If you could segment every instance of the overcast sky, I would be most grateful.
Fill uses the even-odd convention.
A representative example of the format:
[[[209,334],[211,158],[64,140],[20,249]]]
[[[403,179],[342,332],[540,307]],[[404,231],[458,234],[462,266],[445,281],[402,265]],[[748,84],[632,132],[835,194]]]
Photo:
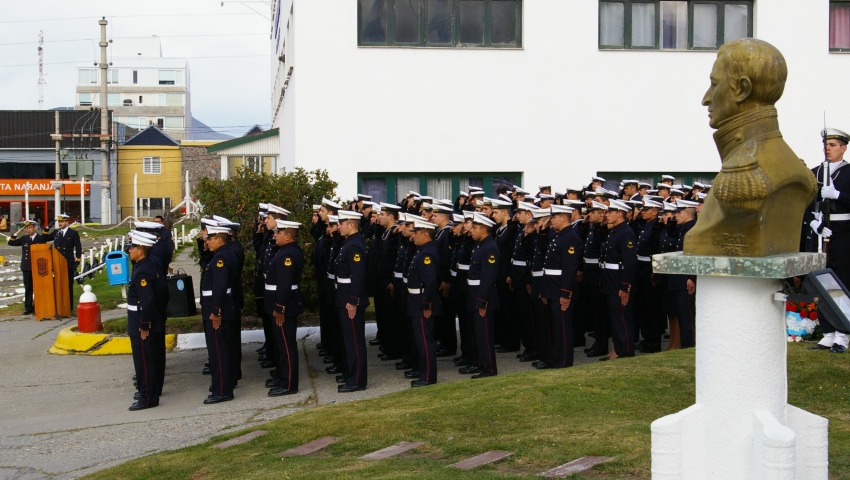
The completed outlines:
[[[75,0],[0,0],[0,110],[39,109],[38,35],[41,29],[44,33],[44,71],[47,84],[44,89],[44,109],[74,106],[78,63],[99,61],[100,55],[97,46],[100,35],[99,19],[105,15],[108,22],[107,38],[160,36],[163,57],[187,58],[189,65],[193,116],[217,130],[235,136],[243,135],[254,123],[269,128],[271,113],[270,0],[223,1],[219,0]],[[113,62],[113,67],[120,68],[119,62]]]

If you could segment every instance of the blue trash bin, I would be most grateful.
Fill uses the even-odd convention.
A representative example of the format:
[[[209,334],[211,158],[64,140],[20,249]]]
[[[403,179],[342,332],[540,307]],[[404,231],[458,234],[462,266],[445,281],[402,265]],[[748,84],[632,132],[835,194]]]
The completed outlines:
[[[130,275],[130,264],[128,254],[122,251],[111,251],[106,256],[105,266],[110,286],[124,285],[129,283]]]

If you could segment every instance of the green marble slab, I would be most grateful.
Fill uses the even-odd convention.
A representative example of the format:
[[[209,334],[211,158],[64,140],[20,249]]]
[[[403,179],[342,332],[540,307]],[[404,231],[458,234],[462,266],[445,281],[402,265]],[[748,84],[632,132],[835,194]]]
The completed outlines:
[[[826,255],[821,253],[798,253],[761,257],[691,256],[685,256],[682,251],[662,254],[657,254],[652,257],[653,272],[663,274],[679,274],[713,276],[726,276],[780,279],[803,275],[813,271],[825,268]]]

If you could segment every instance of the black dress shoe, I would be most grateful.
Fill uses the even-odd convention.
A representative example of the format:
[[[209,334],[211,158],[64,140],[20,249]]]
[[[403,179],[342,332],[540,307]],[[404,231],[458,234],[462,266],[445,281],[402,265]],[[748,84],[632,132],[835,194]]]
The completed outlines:
[[[515,352],[519,351],[519,347],[515,348],[507,347],[502,347],[497,349],[496,348],[496,353],[508,353]]]
[[[601,350],[589,350],[591,351],[587,352],[587,357],[593,358],[594,357],[599,357],[607,355],[608,352],[605,352]]]
[[[435,351],[435,356],[439,358],[451,356],[455,355],[456,351],[456,350],[439,349]]]
[[[413,379],[414,378],[418,378],[421,376],[421,372],[418,370],[409,370],[405,372],[404,373],[404,377],[407,378]]]
[[[335,379],[337,384],[345,383],[346,381],[346,380],[344,375],[337,375]]]
[[[211,373],[211,369],[208,367],[204,367],[202,371],[202,375],[210,375]]]
[[[274,362],[268,361],[262,361],[264,362],[260,362],[261,369],[262,368],[271,368],[275,366]]]
[[[612,360],[612,358],[607,356],[601,356],[603,357],[599,358],[599,361],[607,361]]]
[[[590,351],[594,349],[595,345],[592,345],[592,346],[584,348],[583,350],[586,354],[590,352]]]
[[[455,362],[459,361],[461,359],[466,358],[462,355],[460,356],[454,357],[453,360]]]
[[[338,392],[341,393],[347,393],[359,391],[367,389],[366,388],[366,386],[352,386],[345,384],[338,386]]]
[[[547,369],[552,368],[551,364],[544,362],[540,361],[542,362],[538,362],[533,366],[537,369]]]
[[[479,367],[474,365],[469,365],[457,370],[462,374],[473,374],[477,373],[481,371]]]
[[[661,349],[660,345],[653,345],[645,343],[644,343],[640,350],[645,353],[658,353],[662,350]]]
[[[519,357],[519,361],[524,363],[534,361],[536,357],[530,354],[526,354]]]
[[[841,345],[836,343],[835,345],[834,343],[830,350],[830,353],[845,353],[846,349],[848,348]]]
[[[453,362],[455,366],[459,367],[463,367],[469,365],[469,360],[461,357]]]
[[[435,382],[429,382],[421,380],[414,380],[410,383],[412,388],[418,387],[422,387],[434,384]]]
[[[371,340],[369,340],[368,344],[371,346],[376,346],[381,345],[381,340],[377,338]]]
[[[264,385],[268,388],[279,387],[280,385],[280,380],[278,379],[267,379]]]
[[[475,375],[474,375],[470,378],[475,379],[484,378],[492,376],[494,376],[489,374],[484,373],[480,373]]]
[[[382,353],[386,352],[385,351],[385,347],[382,345],[380,346],[379,347],[379,351]]]
[[[268,391],[268,396],[281,396],[294,394],[298,393],[298,389],[287,389],[280,387],[276,387],[278,388],[273,388]]]
[[[316,344],[316,348],[320,350],[325,348],[325,345],[324,347],[323,343],[320,342]]]
[[[325,368],[327,374],[339,374],[343,372],[343,368],[339,366],[334,365],[329,367]]]
[[[319,356],[323,356],[322,357],[330,355],[329,354],[329,353],[326,349],[322,349],[318,351]]]
[[[214,391],[213,390],[213,388],[211,384],[208,390],[210,392]]]
[[[402,361],[403,362],[397,362],[395,365],[395,369],[398,370],[407,370],[411,368],[411,367],[410,363]]]
[[[134,393],[133,398],[134,400],[138,400],[141,399],[141,396],[139,392],[138,391]]]
[[[135,381],[137,380],[137,376],[135,375],[133,375],[132,380]]]
[[[269,374],[271,378],[276,378],[278,377],[277,373],[278,373],[276,369],[273,369],[269,371]]]
[[[151,408],[157,407],[158,406],[158,402],[150,403],[146,405],[141,403],[137,401],[132,404],[128,409],[130,411],[136,411]]]
[[[588,336],[592,338],[596,338],[596,333],[594,332],[588,332],[587,335]]]
[[[832,347],[828,347],[819,343],[812,347],[809,347],[809,350],[830,350],[831,348]]]
[[[234,399],[234,395],[220,396],[214,396],[210,395],[202,402],[205,404],[214,404],[229,401]]]
[[[258,356],[258,360],[259,362],[268,361],[269,359],[267,355],[266,354],[262,354]]]
[[[266,352],[266,347],[264,346],[259,347],[261,348],[256,349],[256,353],[261,354]]]
[[[404,357],[400,356],[387,354],[379,354],[378,357],[380,360],[385,361],[398,360]]]
[[[332,364],[335,362],[335,358],[333,356],[329,355],[323,358],[323,363],[326,364]]]

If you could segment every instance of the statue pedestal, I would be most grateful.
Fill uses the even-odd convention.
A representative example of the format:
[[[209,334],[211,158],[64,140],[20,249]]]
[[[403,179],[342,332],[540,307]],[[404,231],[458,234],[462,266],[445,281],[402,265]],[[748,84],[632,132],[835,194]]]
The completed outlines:
[[[774,300],[774,293],[782,289],[781,279],[804,274],[822,268],[825,262],[824,254],[800,253],[759,258],[687,256],[678,252],[653,256],[653,270],[657,273],[698,275],[696,298],[696,404],[677,413],[660,418],[652,423],[652,476],[653,480],[742,479],[828,479],[828,420],[787,404],[787,344],[784,303]]]

